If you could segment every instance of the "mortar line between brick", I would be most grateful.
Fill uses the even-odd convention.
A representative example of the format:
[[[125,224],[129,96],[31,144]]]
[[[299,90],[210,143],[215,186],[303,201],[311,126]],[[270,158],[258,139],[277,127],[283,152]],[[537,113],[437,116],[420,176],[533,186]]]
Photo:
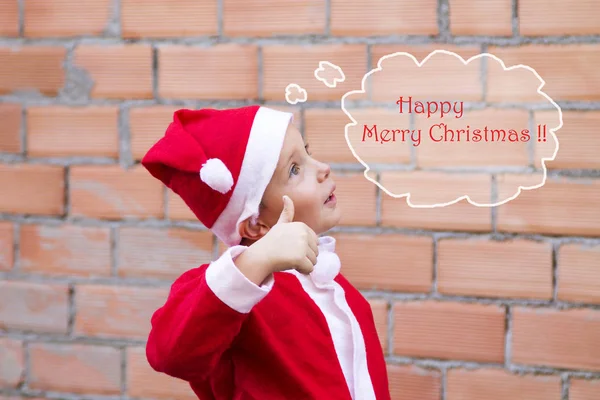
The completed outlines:
[[[122,10],[121,4],[121,0],[112,0],[112,17],[107,27],[106,32],[108,35],[115,36],[119,38],[122,36],[122,27],[121,8]]]
[[[518,4],[518,0],[512,0],[511,9],[512,7],[512,16],[511,20],[512,24],[512,33],[513,37],[519,37],[520,34],[519,29],[519,25]]]
[[[119,106],[118,122],[119,142],[119,164],[123,169],[127,169],[131,167],[135,164],[131,149],[131,143],[129,119],[130,110],[127,105],[122,105]]]
[[[382,220],[382,202],[383,192],[379,186],[375,185],[376,195],[376,226],[381,226]],[[381,184],[381,173],[377,171],[376,176],[376,181]]]
[[[387,315],[387,345],[388,349],[387,353],[388,357],[393,355],[394,343],[394,325],[395,327],[394,319],[394,315],[393,304],[390,300],[387,303],[388,310]]]
[[[528,162],[530,168],[535,168],[535,145],[536,139],[535,118],[535,114],[533,110],[528,110],[528,125],[531,135],[531,140],[527,141]]]
[[[432,245],[432,281],[431,294],[433,295],[438,294],[438,239],[434,234]]]
[[[21,389],[25,388],[29,385],[30,379],[30,369],[31,371],[30,364],[31,366],[30,353],[29,344],[27,340],[23,340],[22,344],[23,354],[23,358],[24,366],[17,389]]]
[[[498,201],[498,180],[496,174],[491,174],[491,197],[492,205]],[[497,212],[498,207],[490,207],[491,229],[493,234],[498,234],[497,221],[498,217]]]
[[[563,373],[561,376],[561,400],[569,400],[570,390],[570,377],[568,373]]]
[[[111,269],[111,276],[118,279],[118,270],[119,248],[119,227],[113,226],[109,228],[110,247],[111,263],[110,267]]]
[[[510,305],[506,305],[505,324],[505,352],[504,354],[505,360],[504,364],[505,368],[510,368],[511,364],[512,340],[512,310]]]
[[[163,211],[164,215],[163,216],[163,220],[171,222],[170,220],[170,216],[169,197],[170,197],[169,188],[165,185],[164,184],[162,188],[163,192],[162,191],[163,199]]]
[[[74,334],[74,326],[76,313],[75,296],[75,287],[73,283],[68,283],[68,313],[67,332],[67,336],[72,337]]]
[[[21,225],[20,223],[13,223],[13,260],[12,271],[19,272],[21,267],[20,247]]]
[[[447,377],[447,368],[443,367],[445,368],[441,368],[441,375],[440,394],[440,400],[446,400]]]
[[[21,104],[21,123],[19,135],[20,135],[20,154],[25,157],[27,157],[27,149],[28,145],[27,140],[27,135],[28,123],[27,119],[28,113],[27,104]]]
[[[299,116],[299,129],[304,140],[308,139],[307,138],[306,127],[306,117],[305,112],[306,108],[301,105],[298,112]]]
[[[19,37],[22,38],[25,36],[25,1],[27,0],[19,0],[17,1],[18,9],[18,23]]]
[[[487,105],[488,79],[487,81],[488,68],[487,57],[481,57],[481,74],[480,79],[482,87],[482,101]],[[481,53],[487,53],[489,47],[485,44],[481,44]]]
[[[327,36],[331,36],[331,0],[325,0],[325,35]]]
[[[450,29],[449,4],[448,0],[438,0],[437,9],[437,15],[438,31],[439,38],[443,41],[447,41],[451,38]]]
[[[553,241],[552,246],[552,286],[552,300],[556,303],[558,300],[558,291],[559,269],[558,261],[559,251],[559,244]]]
[[[157,45],[153,43],[151,48],[152,54],[152,83],[153,99],[158,102],[160,101],[159,96],[158,83],[159,75],[158,71],[159,65],[159,57]]]
[[[70,184],[70,174],[71,176],[70,166],[66,165],[64,169],[64,208],[62,218],[68,218],[71,214],[71,207]]]
[[[263,50],[262,46],[258,46],[257,51],[257,95],[258,101],[264,103],[263,94],[263,68],[264,64],[263,59]]]
[[[128,391],[127,384],[127,347],[125,346],[124,345],[121,349],[120,375],[121,383],[120,387],[121,391],[121,396],[124,398],[128,397],[127,396],[127,389]]]
[[[223,37],[224,33],[224,23],[223,19],[224,9],[223,0],[217,0],[217,34],[219,38]]]
[[[255,38],[241,37],[222,37],[217,40],[212,36],[206,36],[190,38],[149,38],[129,40],[137,44],[147,44],[167,45],[180,44],[190,46],[203,46],[228,43],[262,45],[286,44],[291,45],[304,45],[315,44],[319,45],[338,44],[404,44],[409,45],[442,44],[452,44],[460,46],[470,46],[480,44],[486,44],[503,47],[510,47],[531,44],[543,45],[552,44],[599,44],[600,34],[591,35],[563,36],[526,37],[486,36],[453,36],[437,38],[429,35],[387,35],[363,37],[312,35],[278,36]],[[91,44],[112,46],[123,44],[122,38],[105,37],[51,38],[11,38],[1,37],[0,46],[41,45],[47,45],[66,46],[76,44],[86,45]]]
[[[431,237],[435,234],[439,239],[448,237],[469,239],[508,240],[522,239],[540,242],[548,242],[555,241],[560,244],[575,243],[593,246],[600,246],[600,237],[570,236],[558,237],[549,235],[512,232],[500,232],[496,233],[484,232],[440,230],[431,230],[401,227],[344,225],[332,228],[331,232],[350,234],[395,234],[411,236]],[[109,227],[113,226],[124,227],[151,228],[161,229],[170,228],[182,228],[197,231],[208,231],[208,229],[199,222],[182,220],[134,219],[124,219],[117,221],[111,221],[93,218],[79,217],[73,217],[68,219],[69,224],[85,227]],[[0,213],[0,221],[9,221],[22,224],[34,224],[53,227],[60,226],[66,221],[60,216],[55,217]]]

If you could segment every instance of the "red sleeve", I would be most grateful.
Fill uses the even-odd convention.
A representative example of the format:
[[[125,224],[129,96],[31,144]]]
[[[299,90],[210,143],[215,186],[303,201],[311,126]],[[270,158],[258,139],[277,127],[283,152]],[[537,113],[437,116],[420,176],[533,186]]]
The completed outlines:
[[[249,281],[235,266],[234,259],[247,247],[243,246],[235,246],[230,248],[216,261],[188,271],[179,277],[173,284],[165,304],[154,313],[151,320],[151,328],[146,347],[147,360],[154,370],[188,381],[197,380],[206,378],[216,366],[221,356],[231,345],[252,308],[270,292],[273,284],[273,277],[260,287]]]

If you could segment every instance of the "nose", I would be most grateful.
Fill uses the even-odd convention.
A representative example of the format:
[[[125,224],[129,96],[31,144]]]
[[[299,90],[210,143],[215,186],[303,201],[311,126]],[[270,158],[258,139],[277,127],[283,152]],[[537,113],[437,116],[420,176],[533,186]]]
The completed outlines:
[[[329,177],[331,170],[329,164],[325,163],[319,162],[318,169],[318,178],[319,182],[323,182],[324,181]]]

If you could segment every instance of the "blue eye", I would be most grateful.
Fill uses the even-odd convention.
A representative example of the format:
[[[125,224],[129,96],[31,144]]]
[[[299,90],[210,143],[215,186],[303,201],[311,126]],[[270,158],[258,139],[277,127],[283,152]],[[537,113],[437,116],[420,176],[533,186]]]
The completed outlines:
[[[298,172],[299,168],[296,164],[293,164],[290,170],[290,176],[291,176],[294,170],[295,168]]]

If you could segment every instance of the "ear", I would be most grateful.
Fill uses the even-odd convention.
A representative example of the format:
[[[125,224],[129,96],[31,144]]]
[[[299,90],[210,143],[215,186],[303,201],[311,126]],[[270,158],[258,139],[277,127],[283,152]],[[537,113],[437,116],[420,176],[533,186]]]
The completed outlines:
[[[240,223],[239,228],[239,233],[242,238],[246,238],[252,241],[258,240],[264,236],[270,230],[269,226],[264,223],[260,217],[256,218],[256,219],[250,217]]]

